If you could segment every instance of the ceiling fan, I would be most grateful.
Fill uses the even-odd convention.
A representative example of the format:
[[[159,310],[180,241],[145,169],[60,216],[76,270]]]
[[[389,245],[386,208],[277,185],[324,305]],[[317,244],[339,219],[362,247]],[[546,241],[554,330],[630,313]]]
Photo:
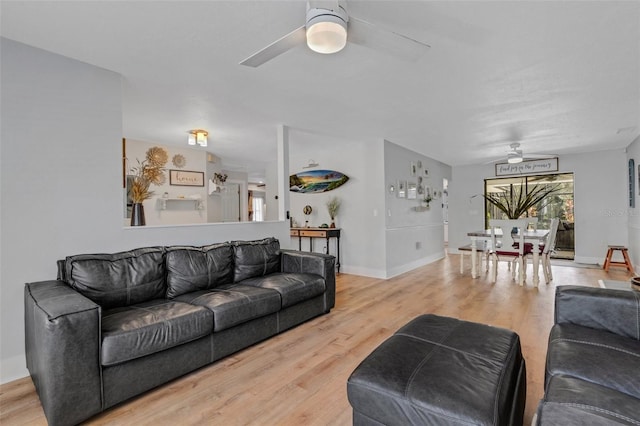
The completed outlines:
[[[430,46],[401,34],[385,30],[363,20],[358,19],[348,14],[344,0],[338,1],[331,7],[311,7],[307,1],[306,23],[240,62],[241,65],[257,67],[287,51],[306,42],[307,46],[318,53],[329,54],[338,52],[349,42],[372,48],[406,60],[413,61],[417,60]]]
[[[501,158],[497,160],[493,160],[490,162],[495,162],[502,161],[506,159],[509,164],[514,164],[522,162],[523,160],[542,159],[554,158],[557,155],[537,154],[529,154],[525,157],[523,154],[523,150],[520,149],[520,142],[514,142],[509,145],[510,149],[507,153],[506,157]]]

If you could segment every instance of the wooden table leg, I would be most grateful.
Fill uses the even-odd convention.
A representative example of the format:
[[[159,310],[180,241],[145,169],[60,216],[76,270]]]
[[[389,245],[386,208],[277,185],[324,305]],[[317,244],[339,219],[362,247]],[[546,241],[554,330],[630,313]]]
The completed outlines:
[[[338,233],[337,240],[337,261],[336,266],[338,274],[340,271],[340,237]]]

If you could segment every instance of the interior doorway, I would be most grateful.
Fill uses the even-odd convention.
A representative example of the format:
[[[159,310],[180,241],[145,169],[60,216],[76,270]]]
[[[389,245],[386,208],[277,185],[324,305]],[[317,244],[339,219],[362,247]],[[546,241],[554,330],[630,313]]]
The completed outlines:
[[[240,190],[240,185],[236,183],[227,183],[225,190],[221,194],[222,216],[222,222],[241,222]]]
[[[554,193],[527,211],[526,216],[533,217],[538,217],[538,227],[542,229],[548,229],[552,219],[556,217],[560,219],[556,240],[556,249],[552,257],[567,259],[574,259],[575,251],[575,239],[574,228],[575,224],[574,209],[574,173],[560,173],[556,174],[536,175],[529,176],[487,179],[485,181],[485,195],[492,194],[496,197],[510,197],[510,194],[520,194],[520,187],[524,186],[524,194],[530,193],[533,189],[541,186],[558,188]],[[488,227],[489,219],[493,218],[502,219],[504,214],[493,205],[485,200],[485,226]]]

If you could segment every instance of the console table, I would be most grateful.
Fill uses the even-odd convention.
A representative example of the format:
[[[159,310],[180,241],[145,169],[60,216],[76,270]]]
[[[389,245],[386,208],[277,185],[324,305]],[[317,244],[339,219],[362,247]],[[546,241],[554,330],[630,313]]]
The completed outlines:
[[[337,247],[336,266],[337,272],[340,273],[340,236],[341,230],[338,228],[290,228],[290,237],[298,237],[299,246],[299,250],[302,251],[302,237],[309,238],[309,251],[313,252],[313,238],[322,238],[326,239],[326,254],[329,254],[329,244],[330,238],[336,238],[337,242],[336,247]]]

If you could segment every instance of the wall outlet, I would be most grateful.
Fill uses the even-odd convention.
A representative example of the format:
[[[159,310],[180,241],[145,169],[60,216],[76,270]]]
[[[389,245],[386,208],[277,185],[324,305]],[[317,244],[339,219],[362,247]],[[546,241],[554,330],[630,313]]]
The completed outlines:
[[[421,249],[422,247],[421,241],[420,243],[419,241],[415,243],[415,246],[417,250]]]

